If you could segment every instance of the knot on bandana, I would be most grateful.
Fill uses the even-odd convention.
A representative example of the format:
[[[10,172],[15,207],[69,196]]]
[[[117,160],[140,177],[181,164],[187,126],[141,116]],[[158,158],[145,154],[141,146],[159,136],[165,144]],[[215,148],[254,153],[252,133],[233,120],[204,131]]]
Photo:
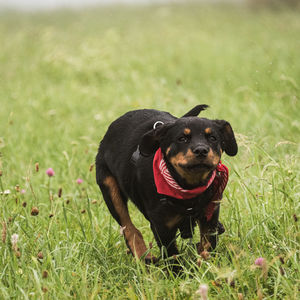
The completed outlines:
[[[200,186],[193,189],[183,189],[175,180],[170,173],[168,169],[162,153],[160,147],[156,152],[154,157],[153,164],[153,169],[154,179],[157,191],[160,194],[166,195],[178,199],[190,199],[194,198],[198,196],[204,192],[212,185],[214,189],[214,195],[205,209],[205,215],[208,222],[212,217],[214,211],[216,203],[222,199],[223,192],[227,184],[228,180],[228,169],[225,165],[220,162],[217,167],[213,172],[206,185]]]

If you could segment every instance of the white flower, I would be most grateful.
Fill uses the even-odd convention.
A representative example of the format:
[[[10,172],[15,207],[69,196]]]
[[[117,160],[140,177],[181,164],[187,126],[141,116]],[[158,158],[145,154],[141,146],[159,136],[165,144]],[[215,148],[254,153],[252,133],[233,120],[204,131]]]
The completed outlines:
[[[12,192],[8,189],[6,191],[5,189],[3,193],[0,194],[8,195]]]
[[[14,233],[11,237],[11,241],[13,250],[16,250],[17,248],[17,244],[19,236],[19,235],[15,233],[15,235]]]
[[[201,284],[199,287],[198,291],[197,289],[197,294],[200,294],[202,300],[208,300],[208,295],[207,297],[208,291],[208,286],[205,284]]]

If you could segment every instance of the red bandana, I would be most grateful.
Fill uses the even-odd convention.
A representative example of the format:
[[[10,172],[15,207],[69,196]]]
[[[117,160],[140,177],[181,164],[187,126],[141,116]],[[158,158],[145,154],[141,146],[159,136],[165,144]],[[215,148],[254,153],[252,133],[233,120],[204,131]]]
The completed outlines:
[[[171,175],[167,167],[160,148],[156,151],[153,162],[153,167],[154,179],[157,190],[158,193],[179,199],[190,199],[195,197],[201,194],[207,190],[209,186],[213,185],[215,192],[213,197],[208,205],[207,205],[205,214],[208,221],[210,220],[212,216],[214,211],[215,205],[214,201],[218,201],[221,200],[223,192],[226,186],[228,179],[228,169],[224,164],[219,163],[217,167],[213,172],[209,180],[206,185],[198,187],[193,189],[188,190],[181,188]]]

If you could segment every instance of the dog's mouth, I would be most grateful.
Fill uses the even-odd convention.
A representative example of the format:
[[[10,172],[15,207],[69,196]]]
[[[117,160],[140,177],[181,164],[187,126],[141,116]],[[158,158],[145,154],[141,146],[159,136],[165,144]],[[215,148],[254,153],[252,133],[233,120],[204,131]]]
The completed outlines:
[[[204,162],[197,163],[193,163],[179,164],[180,167],[188,171],[197,172],[204,170],[202,171],[208,171],[212,170],[216,168],[216,166],[212,164]]]

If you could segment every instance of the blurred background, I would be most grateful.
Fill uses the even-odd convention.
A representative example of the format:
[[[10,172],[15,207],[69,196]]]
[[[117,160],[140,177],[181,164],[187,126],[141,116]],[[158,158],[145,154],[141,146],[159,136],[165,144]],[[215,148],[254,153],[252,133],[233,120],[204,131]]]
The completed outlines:
[[[67,142],[81,135],[87,137],[93,146],[92,156],[108,123],[126,111],[143,107],[170,111],[176,115],[181,115],[189,108],[199,103],[206,103],[214,108],[205,113],[208,117],[230,119],[237,132],[250,137],[255,136],[267,144],[276,144],[281,139],[297,140],[295,133],[299,133],[299,116],[296,109],[299,104],[300,52],[300,27],[299,0],[201,0],[197,1],[179,0],[43,0],[0,0],[0,86],[0,100],[2,104],[0,115],[2,122],[9,116],[9,122],[21,123],[34,138],[38,135],[34,128],[42,129],[40,125],[48,120],[53,127],[44,129],[48,137],[47,142],[51,142],[51,133],[57,137],[57,132],[63,127]],[[10,139],[18,143],[25,135],[18,136],[16,129]],[[67,128],[63,118],[67,118],[71,126]],[[79,119],[87,128],[78,124]],[[55,143],[55,147],[65,147]]]
[[[67,8],[80,8],[90,6],[100,5],[125,4],[130,4],[132,5],[141,4],[176,3],[198,2],[201,3],[225,3],[246,4],[254,6],[273,6],[273,7],[282,5],[286,6],[295,6],[299,5],[299,0],[197,0],[193,1],[185,0],[46,0],[42,1],[36,0],[0,0],[0,8],[5,8],[25,10],[29,10]]]

